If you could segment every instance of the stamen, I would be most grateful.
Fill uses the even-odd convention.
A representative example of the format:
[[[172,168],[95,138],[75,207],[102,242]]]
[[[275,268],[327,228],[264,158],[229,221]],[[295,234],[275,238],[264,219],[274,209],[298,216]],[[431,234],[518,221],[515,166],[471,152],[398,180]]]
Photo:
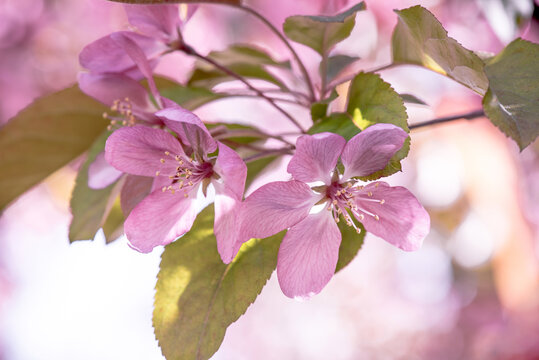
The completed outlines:
[[[375,220],[379,221],[380,219],[378,215],[374,215]]]
[[[161,158],[160,161],[161,163],[165,163],[165,159]]]
[[[160,171],[156,171],[155,175],[156,177],[160,175]]]
[[[383,205],[385,203],[385,199],[381,199],[383,200],[380,200],[380,205]]]

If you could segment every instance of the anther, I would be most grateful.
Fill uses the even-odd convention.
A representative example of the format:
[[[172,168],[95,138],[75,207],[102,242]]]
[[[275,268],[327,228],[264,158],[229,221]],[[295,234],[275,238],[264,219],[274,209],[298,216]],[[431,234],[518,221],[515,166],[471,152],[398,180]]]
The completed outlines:
[[[165,151],[165,155],[168,156],[170,155],[170,152],[169,151]]]
[[[165,163],[165,159],[161,158],[160,161],[161,163]]]
[[[359,217],[362,222],[364,219],[364,215],[363,214],[359,214]]]
[[[383,199],[380,201],[380,205],[383,205],[385,203],[385,199]]]
[[[163,186],[162,188],[162,192],[165,192],[167,188],[165,187],[167,186]]]
[[[378,188],[380,184],[379,183],[375,183],[375,188]]]
[[[378,215],[374,215],[375,220],[379,221],[379,219],[380,219]]]
[[[188,194],[186,193],[184,193],[184,197],[187,198],[188,196]]]
[[[334,200],[332,201],[333,205],[337,205],[338,201],[336,200]]]
[[[373,196],[372,192],[369,191],[367,194],[370,198],[371,197]]]
[[[160,175],[160,171],[156,171],[155,176],[159,176]]]

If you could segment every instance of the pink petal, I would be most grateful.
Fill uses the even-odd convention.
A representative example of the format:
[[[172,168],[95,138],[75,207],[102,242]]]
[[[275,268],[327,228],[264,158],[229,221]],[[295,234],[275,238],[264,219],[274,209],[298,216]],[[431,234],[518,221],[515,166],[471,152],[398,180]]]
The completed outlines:
[[[402,146],[408,135],[403,129],[391,124],[374,124],[355,136],[346,144],[341,157],[342,162],[345,168],[344,179],[359,176],[366,176],[383,169],[388,163],[391,158]]]
[[[183,154],[183,150],[179,142],[174,136],[163,130],[138,125],[133,127],[127,127],[121,128],[113,132],[108,139],[105,148],[106,156],[106,160],[117,169],[130,174],[155,177],[158,170],[162,176],[167,176],[176,173],[177,161],[175,161],[174,156]],[[166,151],[170,152],[169,157],[165,153]],[[164,158],[164,162],[160,160]]]
[[[128,216],[135,206],[139,204],[146,196],[150,194],[152,188],[152,184],[154,179],[150,177],[131,175],[127,175],[123,186],[121,191],[120,198],[121,209],[124,214],[124,216]]]
[[[427,212],[422,206],[412,193],[403,187],[390,187],[386,182],[376,182],[368,185],[364,188],[361,195],[354,198],[356,204],[361,212],[364,216],[363,220],[357,216],[358,220],[362,222],[366,230],[396,246],[405,251],[413,251],[420,248],[424,239],[430,230],[430,218]],[[383,199],[383,205],[379,202]],[[376,220],[375,215],[380,219]],[[368,196],[370,191],[371,196]]]
[[[297,139],[296,148],[296,152],[288,165],[287,171],[297,180],[305,182],[312,182],[320,180],[329,185],[331,182],[331,173],[335,168],[338,159],[346,143],[345,139],[339,135],[330,133],[321,133],[319,134],[302,136]]]
[[[272,182],[261,187],[244,200],[241,213],[242,223],[241,235],[244,242],[252,238],[264,238],[275,234],[296,224],[307,216],[311,208],[320,198],[311,190],[309,186],[302,182],[293,180],[286,182]]]
[[[176,29],[180,22],[179,15],[179,10],[177,5],[132,5],[126,4],[124,6],[128,19],[129,23],[137,28],[137,30],[149,36],[158,38],[166,42],[174,40],[177,36],[177,29]]]
[[[277,270],[278,279],[281,289],[286,296],[293,298],[308,298],[320,292],[333,276],[338,259],[341,240],[341,234],[337,225],[329,212],[322,210],[321,212],[307,216],[304,220],[291,227],[285,236],[281,244],[278,255]]]
[[[151,59],[156,57],[167,49],[165,44],[150,37],[130,32],[123,31],[111,34],[101,38],[86,46],[81,52],[79,56],[80,65],[94,73],[125,73],[139,81],[142,77],[140,72],[133,72],[137,67],[135,62],[113,38],[113,34],[122,34],[137,44],[143,51],[146,58]]]
[[[139,203],[131,212],[124,224],[125,233],[133,248],[141,252],[146,253],[152,251],[154,247],[161,245],[165,245],[173,241],[190,230],[198,212],[195,204],[196,190],[191,191],[188,198],[183,197],[183,192],[172,193],[156,190]]]
[[[231,262],[239,250],[242,243],[239,239],[240,225],[239,213],[241,205],[241,197],[239,200],[237,195],[223,184],[214,184],[216,190],[215,201],[215,218],[214,231],[216,238],[218,251],[223,262],[227,264]]]
[[[88,169],[88,186],[93,189],[102,189],[107,187],[117,181],[124,173],[120,171],[111,166],[105,159],[105,152],[103,151],[97,155],[94,161],[90,165]]]
[[[160,117],[170,129],[177,133],[182,142],[190,146],[196,151],[206,154],[211,153],[217,149],[217,143],[212,137],[201,120],[193,113],[174,104],[170,104],[170,100],[169,103],[165,102],[166,108],[156,113],[156,116]]]
[[[213,170],[222,178],[221,182],[232,192],[239,201],[242,201],[247,171],[247,166],[238,154],[233,150],[227,146],[219,142],[218,141],[219,153]]]

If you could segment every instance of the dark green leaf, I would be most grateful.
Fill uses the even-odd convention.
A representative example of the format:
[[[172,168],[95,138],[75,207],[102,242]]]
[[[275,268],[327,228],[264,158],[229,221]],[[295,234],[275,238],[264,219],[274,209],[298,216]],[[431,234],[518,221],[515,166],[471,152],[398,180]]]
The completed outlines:
[[[108,125],[109,121],[102,118],[102,114],[106,108],[80,91],[76,86],[58,92],[38,99],[18,114],[0,129],[0,211],[13,200],[33,186],[44,180],[48,176],[84,153]]]
[[[256,129],[250,126],[232,123],[205,123],[206,127],[208,128],[215,139],[223,142],[230,141],[226,144],[234,149],[243,144],[249,144],[264,138]]]
[[[427,103],[422,100],[418,98],[415,95],[403,93],[399,95],[405,103],[408,103],[420,105],[428,105]]]
[[[483,62],[477,55],[465,48],[452,38],[447,36],[447,32],[433,14],[426,9],[418,5],[404,10],[396,10],[398,17],[398,23],[393,33],[392,40],[393,63],[417,64],[447,76],[470,88],[483,96],[488,86],[488,81],[483,71]]]
[[[324,132],[329,132],[338,134],[342,136],[347,140],[348,140],[361,131],[354,123],[350,115],[346,113],[333,113],[328,116],[316,122],[308,131],[309,134],[314,134]]]
[[[355,24],[355,15],[358,11],[365,10],[365,3],[361,2],[344,12],[335,16],[294,16],[288,17],[283,25],[283,30],[287,37],[294,41],[307,46],[311,48],[323,56],[328,53],[338,43],[350,36],[352,30]]]
[[[239,44],[235,44],[222,51],[213,51],[207,56],[210,58],[220,64],[227,67],[234,64],[266,65],[286,68],[290,68],[290,61],[279,62],[275,60],[264,50],[258,47],[251,45]],[[211,65],[201,61],[199,61],[199,67],[206,68],[206,69],[211,68]]]
[[[188,110],[193,110],[210,102],[227,97],[227,94],[217,94],[206,88],[200,87],[183,86],[172,80],[162,77],[156,77],[155,80],[161,95],[175,102]]]
[[[93,189],[88,186],[88,171],[89,167],[94,161],[97,155],[104,150],[105,144],[110,132],[106,131],[95,142],[90,149],[86,160],[77,175],[75,186],[71,195],[70,206],[73,217],[69,229],[69,239],[71,243],[78,240],[90,240],[94,238],[95,234],[104,224],[107,218],[122,185],[116,182],[103,189]]]
[[[409,133],[406,110],[400,96],[392,89],[390,85],[382,80],[379,75],[371,73],[359,73],[352,81],[350,85],[347,112],[351,115],[356,126],[363,130],[374,124],[381,123],[387,123],[397,125]],[[400,151],[396,153],[386,168],[367,177],[362,178],[362,180],[373,180],[384,176],[388,176],[396,172],[401,170],[400,161],[407,156],[409,149],[409,140],[407,140]]]
[[[508,136],[515,140],[522,150],[537,138],[539,131],[539,45],[521,39],[517,39],[511,43],[500,53],[490,60],[484,68],[490,82],[488,91],[483,100],[483,108],[489,119]]]
[[[318,120],[322,119],[327,116],[328,107],[331,102],[338,98],[338,94],[335,89],[334,89],[330,95],[330,96],[323,100],[312,104],[311,107],[311,117],[314,123]]]
[[[209,88],[224,82],[233,81],[237,80],[237,79],[217,69],[205,70],[200,68],[196,68],[188,82],[188,86],[203,87],[207,87]],[[239,63],[228,66],[230,70],[244,78],[263,80],[278,86],[279,88],[286,89],[286,86],[278,79],[260,65]]]
[[[163,254],[156,287],[153,322],[156,337],[166,359],[209,359],[218,349],[224,337],[227,327],[238,319],[254,301],[271,275],[276,266],[278,249],[284,232],[263,240],[254,239],[244,244],[236,258],[229,265],[223,264],[217,252],[215,236],[213,235],[214,213],[213,206],[209,206],[198,215],[191,231],[175,242],[166,246]]]
[[[326,83],[330,83],[339,73],[349,65],[360,59],[357,57],[353,57],[345,55],[336,55],[334,56],[330,56],[327,60]],[[323,72],[322,66],[324,62],[321,62],[319,71],[322,76]]]
[[[335,272],[338,272],[346,266],[353,260],[363,244],[366,232],[363,226],[359,222],[355,221],[356,226],[362,231],[358,234],[353,226],[348,226],[344,220],[343,222],[341,216],[341,221],[337,224],[340,230],[342,235],[342,239],[341,244],[339,250],[339,256]]]
[[[123,225],[125,218],[122,211],[120,203],[120,198],[116,196],[116,200],[113,205],[107,217],[105,222],[102,227],[106,239],[106,243],[110,243],[119,238],[123,234],[124,230]]]

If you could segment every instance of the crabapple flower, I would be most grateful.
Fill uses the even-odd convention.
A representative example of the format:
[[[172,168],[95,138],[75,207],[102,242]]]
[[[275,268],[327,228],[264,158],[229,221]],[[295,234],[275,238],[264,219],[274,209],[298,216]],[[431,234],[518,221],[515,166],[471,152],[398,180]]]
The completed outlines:
[[[198,208],[196,201],[200,187],[204,192],[211,183],[215,189],[215,222],[214,230],[217,241],[217,247],[223,261],[227,263],[231,261],[239,249],[237,241],[237,210],[242,200],[247,170],[245,163],[233,150],[218,141],[214,140],[199,118],[191,112],[177,106],[164,108],[156,113],[166,126],[177,134],[178,138],[164,130],[138,125],[117,129],[107,140],[105,151],[105,159],[117,169],[129,174],[154,178],[153,191],[134,207],[125,221],[124,227],[126,235],[132,247],[141,252],[150,252],[155,246],[167,244],[189,231],[196,217]],[[216,150],[218,150],[218,156],[211,156]]]
[[[385,182],[375,182],[360,186],[355,178],[369,175],[384,168],[392,157],[402,146],[408,134],[398,127],[388,124],[378,124],[370,127],[355,136],[347,143],[343,137],[330,133],[303,136],[297,139],[296,152],[289,163],[287,170],[294,179],[290,181],[269,183],[258,189],[245,200],[242,210],[242,239],[267,237],[289,228],[279,249],[277,271],[280,286],[285,296],[305,298],[320,292],[334,274],[338,258],[341,234],[337,225],[341,216],[347,224],[359,230],[350,215],[363,224],[365,229],[405,251],[418,250],[430,227],[429,215],[412,194],[404,187],[391,187]],[[345,169],[342,175],[337,170],[339,156]],[[320,207],[325,208],[317,212]]]

